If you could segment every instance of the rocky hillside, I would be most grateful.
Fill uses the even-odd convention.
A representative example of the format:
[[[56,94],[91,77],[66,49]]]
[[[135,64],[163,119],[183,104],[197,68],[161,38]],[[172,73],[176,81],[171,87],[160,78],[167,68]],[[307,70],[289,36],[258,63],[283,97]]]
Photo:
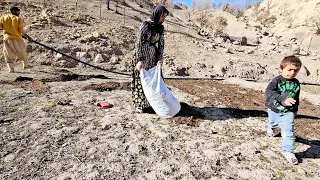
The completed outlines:
[[[298,55],[303,61],[304,66],[299,76],[302,82],[315,83],[320,80],[319,76],[320,58],[315,51],[309,51],[295,38],[290,40],[285,39],[286,33],[283,33],[281,37],[272,31],[274,27],[265,27],[249,18],[238,18],[223,10],[211,9],[206,10],[182,9],[171,9],[171,14],[164,23],[166,44],[165,48],[164,73],[166,77],[178,77],[176,76],[203,78],[221,78],[236,77],[240,78],[267,81],[278,74],[278,63],[285,55],[294,54]],[[116,7],[113,0],[110,5],[111,9],[107,11],[105,1],[96,1],[89,3],[83,0],[55,1],[45,1],[45,4],[32,0],[18,3],[14,1],[1,2],[0,14],[4,14],[8,12],[9,7],[15,4],[21,8],[27,31],[36,41],[43,43],[60,51],[89,63],[112,71],[129,72],[133,48],[139,24],[150,16],[151,9],[143,4],[143,0],[136,3],[129,1]],[[85,65],[71,60],[66,57],[33,43],[27,43],[28,58],[31,64],[36,67],[89,69]],[[217,24],[209,24],[218,17],[222,17],[226,22],[226,26],[223,31],[226,36],[216,36],[199,22],[204,13],[208,19],[208,24],[215,29]],[[2,60],[2,70],[6,70],[5,64]]]
[[[270,10],[270,16],[276,17],[276,21],[270,28],[270,32],[282,37],[287,41],[291,39],[296,38],[303,49],[307,49],[310,43],[310,49],[317,52],[320,50],[320,42],[319,29],[317,28],[317,24],[319,28],[320,21],[320,17],[319,13],[320,9],[320,2],[317,0],[289,0],[291,1],[283,0],[264,0],[260,5],[258,9],[259,13],[263,10]],[[251,20],[256,22],[256,12],[255,8],[251,8],[246,14]]]

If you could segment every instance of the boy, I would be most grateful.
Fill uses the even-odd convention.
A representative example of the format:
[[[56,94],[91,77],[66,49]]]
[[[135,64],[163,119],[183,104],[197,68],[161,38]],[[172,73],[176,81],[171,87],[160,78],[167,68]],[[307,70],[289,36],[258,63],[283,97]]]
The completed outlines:
[[[282,61],[280,65],[280,70],[281,74],[273,79],[269,84],[267,88],[265,93],[266,99],[266,103],[265,103],[268,108],[268,127],[267,131],[268,135],[273,137],[276,135],[274,131],[276,127],[281,127],[281,134],[283,138],[282,144],[283,148],[283,154],[290,163],[294,164],[298,164],[298,161],[294,153],[295,148],[294,143],[295,139],[294,126],[294,121],[295,115],[298,110],[300,89],[300,85],[299,81],[295,78],[300,69],[302,65],[300,59],[294,56],[286,56]]]

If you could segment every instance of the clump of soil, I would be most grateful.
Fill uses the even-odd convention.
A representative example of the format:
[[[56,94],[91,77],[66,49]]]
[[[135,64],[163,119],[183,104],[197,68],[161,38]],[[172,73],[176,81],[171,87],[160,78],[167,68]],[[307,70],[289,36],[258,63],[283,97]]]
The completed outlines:
[[[204,117],[204,116],[201,112],[196,109],[196,107],[191,106],[183,102],[181,102],[180,105],[181,105],[181,109],[177,115],[175,117],[171,118],[170,119],[178,123],[179,124],[185,124],[189,126],[196,127],[200,126],[199,125],[200,119],[203,119]]]
[[[60,75],[56,77],[47,78],[40,80],[43,82],[62,82],[75,80],[76,81],[84,81],[92,78],[107,79],[109,78],[103,75],[80,75],[72,73],[68,73],[70,74],[60,74]]]
[[[8,84],[12,85],[28,90],[37,95],[46,93],[49,91],[49,87],[44,83],[42,81],[31,78],[18,76],[15,80],[0,80],[0,84]]]
[[[107,83],[95,84],[91,84],[82,88],[81,90],[85,90],[83,91],[90,90],[95,90],[101,92],[105,91],[120,90],[129,90],[131,89],[130,82],[105,82]]]

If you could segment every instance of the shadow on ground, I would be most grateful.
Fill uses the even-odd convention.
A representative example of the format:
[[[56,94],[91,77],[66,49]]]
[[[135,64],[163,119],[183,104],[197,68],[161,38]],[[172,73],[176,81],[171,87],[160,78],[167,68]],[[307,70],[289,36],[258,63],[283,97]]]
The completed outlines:
[[[296,137],[296,141],[307,145],[310,145],[310,147],[303,152],[296,153],[296,155],[300,162],[302,161],[302,157],[304,159],[308,158],[311,159],[320,158],[320,140],[311,140],[305,139],[301,137]]]

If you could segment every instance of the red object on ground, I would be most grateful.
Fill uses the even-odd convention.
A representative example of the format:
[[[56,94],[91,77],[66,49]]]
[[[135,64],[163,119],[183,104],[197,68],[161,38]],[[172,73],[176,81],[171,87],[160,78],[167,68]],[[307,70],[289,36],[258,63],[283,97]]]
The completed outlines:
[[[97,103],[97,106],[99,106],[104,109],[113,107],[113,105],[109,103],[101,101]]]

